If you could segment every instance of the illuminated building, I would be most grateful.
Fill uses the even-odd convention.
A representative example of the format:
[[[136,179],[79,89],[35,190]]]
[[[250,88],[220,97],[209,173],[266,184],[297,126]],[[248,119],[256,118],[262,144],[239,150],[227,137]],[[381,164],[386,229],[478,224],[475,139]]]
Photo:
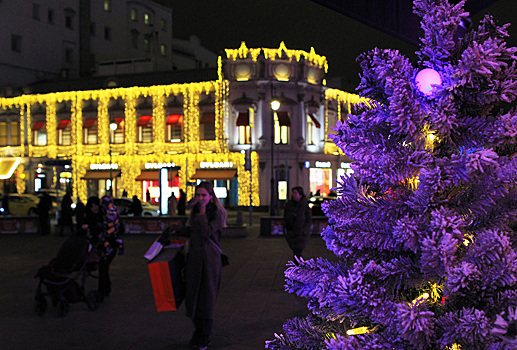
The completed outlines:
[[[214,180],[218,194],[232,205],[268,206],[271,200],[269,182],[271,172],[275,180],[274,202],[285,199],[290,187],[301,185],[309,191],[327,193],[335,184],[334,179],[345,172],[350,160],[326,137],[339,118],[344,120],[360,100],[359,96],[325,87],[326,58],[315,53],[288,49],[281,43],[278,49],[257,48],[249,50],[243,42],[240,48],[226,51],[226,57],[219,57],[219,78],[213,81],[140,87],[60,92],[0,98],[0,163],[17,160],[5,173],[20,192],[32,192],[39,186],[55,188],[57,180],[61,184],[73,183],[73,195],[85,200],[89,195],[103,195],[109,186],[106,182],[112,177],[114,196],[120,196],[124,190],[129,197],[136,195],[143,198],[148,188],[154,193],[158,182],[158,169],[164,166],[174,168],[171,187],[187,189],[188,196],[192,196],[195,180]],[[70,160],[71,169],[55,166],[55,160]],[[271,110],[270,103],[275,98],[281,102],[276,113]],[[109,129],[114,122],[118,128]]]

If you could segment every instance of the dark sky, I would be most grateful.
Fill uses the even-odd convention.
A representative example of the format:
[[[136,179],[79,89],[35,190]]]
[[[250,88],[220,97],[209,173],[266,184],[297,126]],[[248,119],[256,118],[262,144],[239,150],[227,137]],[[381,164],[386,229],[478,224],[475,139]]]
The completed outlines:
[[[357,85],[358,81],[359,67],[355,60],[359,54],[377,47],[397,49],[414,60],[414,53],[418,48],[309,0],[220,0],[216,1],[196,0],[181,1],[169,0],[161,0],[170,3],[173,10],[173,37],[186,38],[193,34],[199,37],[202,45],[217,53],[224,52],[224,48],[238,48],[242,40],[246,42],[247,47],[261,47],[278,48],[281,41],[284,41],[288,49],[300,49],[308,52],[313,46],[317,54],[327,57],[329,68],[328,77],[344,76],[344,87]],[[514,21],[515,24],[511,31],[514,43],[517,32],[516,0],[500,0],[485,11],[490,12],[503,23]]]

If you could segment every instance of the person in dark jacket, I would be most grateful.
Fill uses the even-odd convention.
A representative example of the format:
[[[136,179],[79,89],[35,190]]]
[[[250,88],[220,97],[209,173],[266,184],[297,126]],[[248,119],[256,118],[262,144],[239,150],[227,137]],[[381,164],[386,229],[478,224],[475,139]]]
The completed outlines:
[[[312,215],[309,207],[308,206],[308,201],[304,193],[303,188],[298,186],[293,188],[291,192],[291,199],[286,204],[284,211],[284,234],[288,244],[292,251],[294,256],[301,257],[304,249],[306,246],[309,238],[312,220]]]
[[[52,207],[52,201],[48,193],[44,192],[41,197],[39,201],[36,209],[39,219],[39,223],[40,233],[44,235],[46,234],[50,234],[50,215],[49,213]]]
[[[131,205],[128,211],[128,214],[132,214],[135,216],[141,216],[143,211],[143,209],[141,203],[141,202],[136,195],[133,195]]]
[[[59,216],[59,235],[63,237],[63,232],[65,228],[69,229],[72,234],[74,230],[73,217],[73,211],[72,207],[73,201],[69,192],[67,191],[63,198],[61,202],[61,210]]]
[[[190,238],[185,271],[186,293],[186,306],[187,316],[192,319],[195,329],[190,343],[197,349],[207,349],[212,331],[214,311],[220,284],[222,271],[221,252],[219,246],[222,229],[226,222],[226,212],[214,192],[212,184],[208,182],[202,182],[196,187],[195,196],[189,203],[191,210],[188,224],[190,228]]]
[[[179,216],[180,215],[185,215],[186,209],[186,194],[181,188],[180,190],[180,196],[178,200],[177,211]]]
[[[82,229],[82,225],[86,222],[86,207],[79,197],[77,197],[77,201],[75,210],[76,224],[76,232],[77,232]]]

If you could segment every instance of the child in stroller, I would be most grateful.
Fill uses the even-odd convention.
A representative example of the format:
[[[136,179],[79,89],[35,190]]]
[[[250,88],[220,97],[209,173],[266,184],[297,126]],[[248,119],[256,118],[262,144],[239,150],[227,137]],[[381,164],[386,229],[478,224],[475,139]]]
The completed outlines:
[[[84,237],[72,236],[65,241],[60,248],[56,257],[39,269],[35,277],[40,279],[36,292],[35,299],[35,310],[38,315],[42,315],[46,312],[47,304],[46,296],[50,297],[58,317],[64,317],[68,312],[69,303],[85,302],[90,310],[96,310],[100,301],[99,293],[95,290],[91,291],[86,295],[84,290],[85,282],[88,276],[92,276],[91,272],[96,270],[98,264],[97,251],[97,247],[92,245],[90,241]]]

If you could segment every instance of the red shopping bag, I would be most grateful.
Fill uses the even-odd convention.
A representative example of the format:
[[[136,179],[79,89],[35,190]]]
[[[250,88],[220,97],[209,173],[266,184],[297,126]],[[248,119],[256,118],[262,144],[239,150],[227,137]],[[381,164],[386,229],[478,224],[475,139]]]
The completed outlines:
[[[183,251],[183,244],[164,247],[158,255],[153,260],[149,262],[148,266],[157,312],[168,311],[176,311],[181,304],[185,296],[184,272],[185,264],[185,257]]]

